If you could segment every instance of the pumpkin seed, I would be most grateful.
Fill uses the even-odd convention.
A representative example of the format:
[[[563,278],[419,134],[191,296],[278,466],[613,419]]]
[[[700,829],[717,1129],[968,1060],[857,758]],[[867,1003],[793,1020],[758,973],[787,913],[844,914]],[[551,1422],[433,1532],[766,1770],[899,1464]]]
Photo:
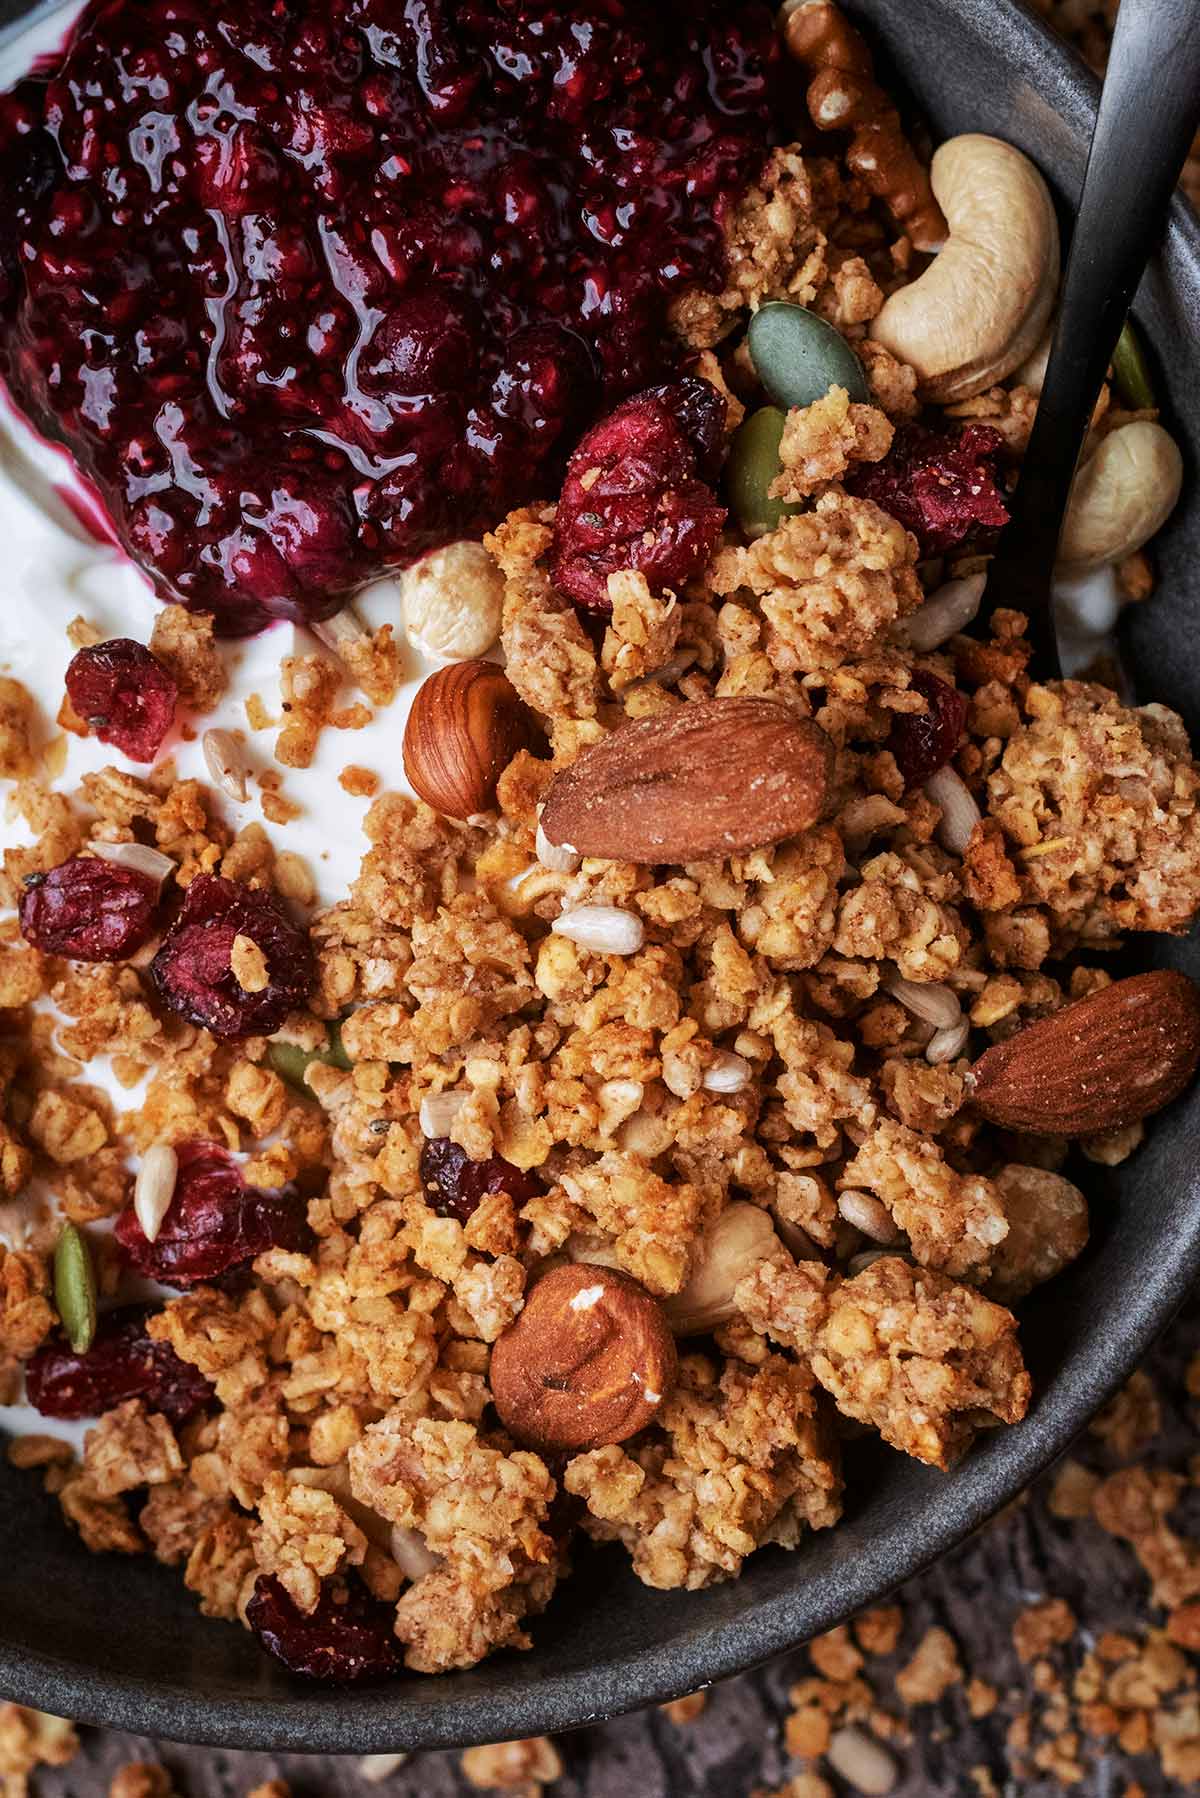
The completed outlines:
[[[90,1347],[95,1334],[97,1318],[96,1278],[90,1249],[83,1232],[72,1223],[65,1223],[61,1231],[54,1250],[54,1280],[55,1302],[71,1348],[76,1353],[83,1353]]]
[[[1131,320],[1127,319],[1115,349],[1112,364],[1115,381],[1121,397],[1129,408],[1139,410],[1152,408],[1157,404],[1145,358],[1137,332]]]
[[[343,1045],[340,1026],[336,1021],[327,1026],[327,1045],[311,1051],[293,1043],[273,1039],[268,1042],[266,1056],[267,1063],[281,1078],[300,1092],[308,1094],[304,1076],[310,1063],[319,1062],[347,1072],[353,1065]]]
[[[748,537],[757,538],[776,528],[782,518],[803,509],[798,505],[769,497],[768,489],[781,471],[780,445],[785,425],[785,413],[775,406],[767,406],[750,415],[737,430],[732,440],[726,475],[728,497],[739,524]]]
[[[756,371],[773,402],[786,409],[803,408],[824,397],[835,384],[846,389],[852,402],[869,403],[870,392],[862,365],[848,342],[836,328],[807,308],[777,300],[761,307],[750,323],[746,342]]]

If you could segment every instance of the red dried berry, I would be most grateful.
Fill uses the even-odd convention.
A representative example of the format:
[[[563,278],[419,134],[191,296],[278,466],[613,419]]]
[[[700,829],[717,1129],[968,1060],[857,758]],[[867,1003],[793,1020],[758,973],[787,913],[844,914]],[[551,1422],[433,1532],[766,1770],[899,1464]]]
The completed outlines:
[[[58,1337],[41,1346],[25,1367],[28,1401],[44,1416],[66,1420],[97,1416],[133,1398],[141,1398],[151,1410],[160,1412],[176,1424],[184,1421],[214,1398],[213,1386],[197,1369],[181,1359],[169,1343],[153,1340],[146,1331],[146,1311],[140,1307],[111,1311],[101,1317],[93,1343],[85,1353],[76,1354]]]
[[[230,1155],[215,1143],[193,1142],[178,1146],[178,1172],[174,1195],[154,1243],[148,1241],[131,1204],[117,1218],[113,1232],[128,1265],[138,1274],[180,1289],[217,1278],[273,1247],[304,1249],[311,1240],[302,1199],[292,1191],[269,1192],[248,1186]]]
[[[496,1156],[480,1161],[472,1160],[460,1146],[448,1138],[426,1139],[421,1152],[419,1166],[421,1181],[431,1207],[439,1216],[456,1218],[461,1224],[466,1224],[486,1193],[506,1192],[519,1207],[545,1190],[535,1176],[519,1169],[502,1157]]]
[[[949,762],[959,745],[966,725],[968,702],[965,696],[933,674],[917,668],[913,673],[910,685],[927,701],[925,712],[896,714],[887,744],[908,787],[922,784],[934,773]]]
[[[722,448],[725,402],[709,382],[693,377],[649,390],[626,401],[584,436],[569,462],[556,517],[551,573],[557,587],[583,608],[605,614],[611,610],[606,581],[611,572],[632,568],[642,573],[654,593],[669,587],[676,591],[710,559],[727,514],[702,474],[715,478]]]
[[[77,652],[66,673],[66,689],[72,708],[102,742],[112,745],[134,761],[152,763],[173,722],[178,695],[175,679],[142,643],[120,637]]]
[[[225,1040],[275,1032],[291,1012],[304,1004],[314,980],[314,962],[307,933],[289,919],[278,900],[269,894],[217,876],[200,875],[189,885],[182,909],[151,964],[150,974],[164,1003],[176,1013]],[[239,983],[230,965],[236,936],[248,937],[264,954],[268,982],[260,991],[246,991]]]
[[[298,1608],[275,1575],[260,1575],[246,1607],[246,1620],[266,1650],[293,1673],[311,1679],[343,1684],[382,1679],[402,1672],[401,1654],[393,1631],[395,1608],[375,1599],[357,1577],[346,1581],[340,1594],[326,1584],[314,1610],[307,1615]]]
[[[20,926],[25,939],[43,952],[79,961],[100,962],[114,961],[131,955],[152,936],[161,897],[161,883],[145,873],[97,858],[76,855],[45,874],[28,875],[19,905]]]
[[[851,493],[873,501],[898,520],[917,537],[923,559],[940,556],[967,545],[984,547],[1010,519],[995,465],[1004,440],[993,427],[971,423],[960,432],[936,432],[916,423],[900,427],[887,456],[879,463],[861,466],[844,484]]]

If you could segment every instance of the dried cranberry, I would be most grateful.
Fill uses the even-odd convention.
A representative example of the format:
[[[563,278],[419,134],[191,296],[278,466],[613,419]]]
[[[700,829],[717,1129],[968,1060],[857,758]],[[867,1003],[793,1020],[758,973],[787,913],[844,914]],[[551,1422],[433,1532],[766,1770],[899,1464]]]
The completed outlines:
[[[1009,518],[995,465],[1004,440],[993,427],[970,423],[960,432],[936,432],[916,423],[900,427],[887,456],[878,463],[864,465],[844,483],[851,493],[874,501],[916,535],[923,558],[937,557],[968,544],[979,547],[990,543]]]
[[[651,389],[628,400],[586,434],[570,459],[557,511],[551,569],[556,586],[582,607],[602,613],[610,610],[606,578],[614,571],[632,568],[644,574],[652,590],[677,589],[706,564],[719,538],[727,514],[699,471],[715,473],[723,440],[724,400],[708,382],[692,377],[672,385]]]
[[[93,1343],[85,1353],[77,1354],[57,1337],[39,1348],[25,1368],[28,1401],[44,1416],[67,1420],[96,1416],[136,1397],[179,1424],[213,1399],[213,1386],[196,1368],[181,1359],[169,1343],[153,1340],[146,1331],[146,1313],[141,1307],[108,1312],[101,1317]]]
[[[150,974],[164,1003],[174,1012],[225,1040],[274,1032],[307,998],[315,974],[308,934],[289,919],[278,901],[269,894],[217,876],[200,875],[191,882],[180,913],[151,964]],[[246,991],[239,983],[230,964],[236,936],[248,937],[263,954],[268,982],[260,991]]]
[[[598,413],[681,367],[668,310],[682,291],[724,287],[728,216],[774,145],[791,140],[788,78],[771,11],[761,0],[604,0],[432,0],[389,6],[357,0],[87,0],[62,52],[0,103],[0,376],[43,432],[64,441],[110,511],[119,537],[166,591],[239,635],[276,618],[326,618],[380,568],[491,525],[513,507],[558,490],[567,446]]]
[[[908,787],[920,785],[949,761],[959,746],[966,724],[968,704],[965,696],[933,674],[918,669],[913,672],[910,685],[926,700],[926,711],[896,714],[887,744]]]
[[[173,1198],[154,1243],[146,1238],[132,1204],[119,1214],[113,1231],[128,1265],[139,1274],[179,1289],[215,1279],[273,1247],[305,1248],[310,1240],[303,1201],[293,1191],[269,1192],[247,1186],[236,1163],[219,1145],[206,1142],[191,1142],[178,1147],[178,1174]]]
[[[160,900],[162,883],[146,873],[98,858],[75,856],[46,873],[27,877],[19,906],[20,927],[27,941],[46,953],[88,962],[116,961],[133,953],[152,936]]]
[[[494,1156],[482,1161],[472,1160],[460,1146],[448,1138],[426,1139],[421,1152],[419,1167],[421,1180],[432,1209],[440,1216],[455,1218],[465,1226],[486,1193],[506,1192],[519,1207],[545,1190],[535,1176],[519,1169],[502,1157]]]
[[[315,1609],[307,1615],[298,1608],[275,1575],[260,1575],[245,1610],[246,1620],[266,1650],[292,1672],[310,1679],[346,1684],[386,1678],[402,1671],[401,1653],[394,1634],[395,1608],[375,1599],[357,1577],[345,1582],[344,1596],[325,1585]]]
[[[111,744],[135,762],[152,762],[173,722],[178,694],[174,678],[144,645],[130,639],[118,638],[78,651],[66,672],[66,689],[73,710],[103,742]]]

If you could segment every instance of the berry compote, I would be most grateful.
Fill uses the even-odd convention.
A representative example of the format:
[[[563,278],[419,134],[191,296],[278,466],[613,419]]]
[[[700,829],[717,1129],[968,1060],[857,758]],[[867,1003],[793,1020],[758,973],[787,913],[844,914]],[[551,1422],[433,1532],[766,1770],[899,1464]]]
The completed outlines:
[[[215,615],[224,633],[252,633],[274,617],[322,619],[378,569],[495,522],[512,505],[555,492],[567,451],[588,423],[627,394],[672,374],[679,361],[666,323],[669,301],[688,287],[719,288],[725,267],[723,220],[780,135],[782,65],[770,10],[758,0],[178,0],[90,0],[60,62],[0,98],[0,372],[38,427],[65,442],[110,509],[121,540],[166,592]]]

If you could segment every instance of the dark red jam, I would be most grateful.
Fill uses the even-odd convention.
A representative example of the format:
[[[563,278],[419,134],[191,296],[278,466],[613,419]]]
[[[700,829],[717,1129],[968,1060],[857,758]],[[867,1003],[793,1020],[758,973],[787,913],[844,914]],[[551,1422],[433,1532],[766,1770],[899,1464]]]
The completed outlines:
[[[781,65],[770,9],[748,0],[238,0],[91,0],[60,66],[0,97],[0,371],[35,424],[67,445],[110,509],[121,540],[166,592],[216,615],[225,633],[254,632],[273,617],[324,618],[377,569],[494,522],[512,505],[556,492],[567,452],[593,417],[678,365],[665,322],[669,300],[688,286],[720,287],[724,260],[722,220],[781,132],[775,128]]]

